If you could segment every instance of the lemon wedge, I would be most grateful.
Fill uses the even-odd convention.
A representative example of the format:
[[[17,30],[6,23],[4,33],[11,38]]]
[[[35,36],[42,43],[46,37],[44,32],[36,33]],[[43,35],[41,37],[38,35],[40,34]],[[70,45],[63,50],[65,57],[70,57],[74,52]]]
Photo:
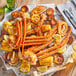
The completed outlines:
[[[57,34],[56,34],[53,36],[56,40],[56,42],[61,42],[61,35]]]
[[[46,66],[39,66],[41,67],[37,67],[37,69],[39,72],[43,72],[47,71],[48,67]]]
[[[8,35],[5,35],[3,36],[4,40],[8,41]]]
[[[49,56],[49,57],[39,60],[40,65],[45,66],[52,66],[53,64],[53,56]]]
[[[63,46],[58,52],[62,54],[66,51],[66,46]]]

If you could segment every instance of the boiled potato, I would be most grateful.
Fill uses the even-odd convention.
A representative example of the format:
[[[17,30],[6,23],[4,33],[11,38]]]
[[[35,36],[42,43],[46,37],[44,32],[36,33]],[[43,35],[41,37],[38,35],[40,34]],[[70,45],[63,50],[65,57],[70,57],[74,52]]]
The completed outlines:
[[[7,32],[8,30],[8,34],[13,35],[15,35],[17,32],[17,30],[15,26],[9,26]]]

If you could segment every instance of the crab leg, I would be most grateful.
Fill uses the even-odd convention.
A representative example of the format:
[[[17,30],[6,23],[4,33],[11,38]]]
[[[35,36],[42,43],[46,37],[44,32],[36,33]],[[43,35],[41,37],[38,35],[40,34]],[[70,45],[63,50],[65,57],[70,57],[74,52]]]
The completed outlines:
[[[26,34],[27,36],[35,33],[35,32],[32,28],[32,30],[26,32]]]
[[[22,21],[20,21],[20,39],[19,46],[21,45],[22,39]],[[20,56],[20,46],[19,49],[18,48],[19,52],[18,50],[19,55],[19,59],[21,55]]]
[[[38,47],[39,46],[33,46],[29,48],[26,50],[32,51],[34,51],[32,50]]]
[[[35,53],[40,50],[44,48],[50,44],[50,43],[54,41],[54,39],[51,39],[50,41],[45,44],[42,45],[34,49],[33,52]]]
[[[58,52],[60,49],[61,48],[59,48],[55,50],[43,55],[38,57],[38,61],[39,60],[43,59],[53,54]]]
[[[20,48],[19,47],[18,51],[19,49],[18,54],[19,59],[22,59],[22,54]]]
[[[50,35],[50,38],[46,39],[43,40],[42,38],[42,43],[39,39],[39,42],[37,39],[38,42],[27,43],[24,44],[24,46],[35,45],[43,44],[46,43],[46,42],[51,40],[52,39],[52,35],[56,33],[57,31],[57,30],[53,32],[54,33]],[[31,42],[31,40],[29,41]],[[22,45],[23,45],[23,44],[22,43]]]
[[[49,40],[47,39],[41,39],[37,40],[27,40],[23,43],[32,43],[43,42],[47,42]]]
[[[23,24],[23,42],[24,42],[26,34],[26,19],[24,19]]]
[[[26,37],[25,40],[33,40],[44,39],[48,37],[46,36],[38,36],[36,37]]]
[[[51,40],[53,34],[54,35],[57,31],[57,30],[52,34],[51,34],[49,38],[45,39],[33,40],[27,40],[23,43],[32,43],[43,42],[47,42]]]
[[[23,38],[22,45],[23,43],[22,48],[22,56],[24,53],[24,42],[26,34],[26,19],[23,19]]]
[[[50,40],[52,37],[57,31],[58,30],[53,31],[49,36],[49,38],[44,39],[32,40],[27,40],[23,43],[28,43],[39,42],[45,42],[50,41]]]
[[[22,47],[23,45],[26,46],[35,45],[39,45],[47,43],[45,42],[39,42],[41,43],[37,42],[39,43],[31,43],[21,44]]]
[[[22,21],[20,21],[20,38],[19,47],[21,45],[22,39]]]
[[[65,45],[68,41],[68,38],[71,32],[71,27],[68,33],[64,39],[62,41],[60,45],[56,46],[50,48],[45,51],[41,51],[35,55],[42,57],[40,56],[41,54],[43,58],[44,57],[46,56],[42,55],[42,54],[46,53],[50,52],[49,54],[47,55],[51,55],[51,53],[50,51],[54,50],[55,49],[60,48]],[[54,53],[55,53],[55,52],[54,51]]]
[[[18,23],[17,21],[16,26],[18,30],[17,32],[18,38],[16,42],[16,44],[17,46],[20,40],[20,32],[19,21]]]

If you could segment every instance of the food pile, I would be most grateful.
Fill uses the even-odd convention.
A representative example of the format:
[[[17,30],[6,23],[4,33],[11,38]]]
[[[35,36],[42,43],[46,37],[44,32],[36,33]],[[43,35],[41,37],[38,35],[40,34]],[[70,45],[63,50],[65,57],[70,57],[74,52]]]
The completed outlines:
[[[30,12],[29,13],[29,8],[26,6],[22,6],[20,11],[15,11],[11,13],[12,19],[9,20],[5,22],[4,22],[3,26],[2,35],[1,41],[2,39],[1,48],[1,49],[6,51],[8,51],[3,54],[3,57],[5,61],[5,63],[11,66],[15,66],[19,64],[21,64],[20,69],[20,71],[25,73],[29,72],[32,67],[36,69],[36,70],[40,72],[44,72],[46,71],[53,66],[55,66],[52,64],[59,65],[63,64],[64,60],[64,58],[63,54],[67,49],[66,45],[67,45],[71,32],[71,28],[69,27],[65,21],[63,21],[59,22],[59,21],[55,19],[54,12],[53,8],[50,8],[46,9],[46,7],[42,6],[38,6],[35,8]]]

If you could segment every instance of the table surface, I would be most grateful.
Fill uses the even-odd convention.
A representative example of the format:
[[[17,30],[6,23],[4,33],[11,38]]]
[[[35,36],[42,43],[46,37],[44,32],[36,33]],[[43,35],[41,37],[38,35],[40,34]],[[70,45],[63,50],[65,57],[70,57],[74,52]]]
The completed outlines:
[[[53,3],[57,5],[58,4],[64,3],[65,2],[69,0],[16,0],[17,2],[17,7],[22,6],[20,5],[33,4],[45,4],[45,3],[49,4]],[[65,66],[68,67],[64,70],[56,72],[53,76],[76,76],[76,72],[75,74],[76,68],[74,63],[69,63],[69,64]],[[11,70],[6,70],[6,69],[1,59],[0,60],[0,76],[16,76],[14,72]],[[7,5],[6,4],[6,0],[0,0],[0,7]]]

